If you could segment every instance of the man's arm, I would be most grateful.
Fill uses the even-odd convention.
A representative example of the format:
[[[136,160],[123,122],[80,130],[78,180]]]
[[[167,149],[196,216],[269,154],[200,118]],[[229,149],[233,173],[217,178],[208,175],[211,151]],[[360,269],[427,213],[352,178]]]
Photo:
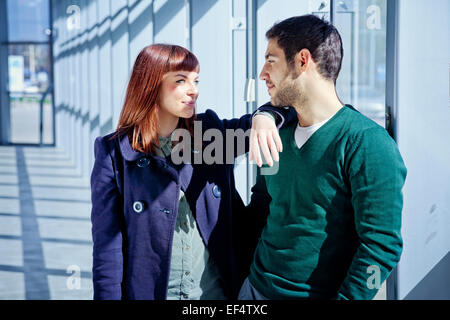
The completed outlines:
[[[277,149],[281,150],[281,140],[279,137],[277,125],[279,127],[284,126],[291,121],[297,115],[292,112],[293,108],[285,108],[273,107],[269,102],[260,107],[251,114],[246,114],[239,118],[227,119],[220,119],[214,111],[209,109],[205,113],[207,121],[204,125],[204,129],[209,129],[213,128],[220,129],[224,135],[226,159],[233,159],[248,152],[250,148],[250,129],[264,136],[269,132],[272,140],[266,139],[255,140],[254,142],[263,150],[272,150],[276,157],[278,156]],[[271,161],[270,154],[266,155],[266,160]],[[200,119],[204,117],[199,115]],[[273,145],[269,144],[274,141]]]
[[[378,127],[365,130],[357,140],[349,154],[346,170],[351,188],[355,227],[359,240],[359,244],[350,267],[338,293],[338,299],[372,299],[380,288],[376,285],[383,283],[398,262],[402,251],[401,224],[401,216],[403,203],[402,190],[406,176],[406,169],[396,144],[383,128]]]
[[[267,102],[254,111],[253,113],[244,115],[241,118],[227,119],[222,120],[225,129],[231,129],[235,130],[240,129],[247,130],[251,128],[254,117],[258,115],[262,115],[267,116],[275,122],[275,125],[278,129],[285,126],[289,122],[297,115],[292,113],[291,107],[275,107],[270,104],[270,102]]]
[[[263,154],[269,167],[273,166],[273,161],[279,161],[279,157],[278,152],[282,152],[282,143],[278,131],[276,130],[288,125],[293,121],[297,121],[297,114],[294,108],[290,107],[279,107],[273,111],[270,115],[262,109],[272,105],[267,103],[256,111],[253,115],[252,128],[250,136],[250,141],[249,160],[252,161],[253,159],[260,168],[263,164],[261,154]],[[282,121],[277,121],[277,129],[272,127],[268,124],[267,117],[259,117],[259,115],[275,116]],[[282,111],[283,116],[280,115]]]

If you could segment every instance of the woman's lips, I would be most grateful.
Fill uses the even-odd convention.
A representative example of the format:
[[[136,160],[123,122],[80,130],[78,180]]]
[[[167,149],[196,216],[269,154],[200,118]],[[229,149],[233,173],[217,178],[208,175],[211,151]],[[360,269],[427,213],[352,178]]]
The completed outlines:
[[[195,101],[191,101],[187,102],[182,102],[188,106],[193,107],[195,106]]]

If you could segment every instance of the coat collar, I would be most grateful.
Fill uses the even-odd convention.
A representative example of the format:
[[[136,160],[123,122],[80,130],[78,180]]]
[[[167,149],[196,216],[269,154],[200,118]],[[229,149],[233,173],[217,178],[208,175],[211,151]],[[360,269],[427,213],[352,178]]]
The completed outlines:
[[[125,134],[119,137],[119,144],[122,155],[125,160],[130,161],[135,161],[143,157],[148,156],[147,154],[137,151],[132,148],[127,135]]]
[[[154,158],[154,154],[148,154],[137,151],[133,149],[126,134],[124,134],[118,138],[119,142],[120,150],[124,159],[128,161],[135,161],[143,157],[150,157]],[[193,153],[197,153],[198,151],[192,144],[191,148],[191,152]]]

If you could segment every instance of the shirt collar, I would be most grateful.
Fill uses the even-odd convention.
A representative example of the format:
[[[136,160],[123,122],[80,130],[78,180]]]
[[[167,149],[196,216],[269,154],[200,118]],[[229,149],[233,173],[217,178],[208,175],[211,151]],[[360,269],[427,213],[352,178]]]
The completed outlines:
[[[160,156],[161,157],[166,157],[170,155],[172,151],[173,146],[171,138],[173,136],[165,137],[159,136],[159,141],[160,147],[155,146],[156,155]]]

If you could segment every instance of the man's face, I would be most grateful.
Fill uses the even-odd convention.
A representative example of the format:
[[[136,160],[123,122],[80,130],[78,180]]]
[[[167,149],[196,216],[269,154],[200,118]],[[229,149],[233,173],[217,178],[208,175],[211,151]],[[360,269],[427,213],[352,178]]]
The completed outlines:
[[[271,97],[271,104],[275,106],[292,106],[298,99],[301,94],[301,90],[295,80],[297,77],[295,70],[291,70],[288,65],[283,49],[278,46],[277,39],[270,39],[268,45],[265,56],[265,63],[259,77],[260,79],[265,81],[268,89],[268,92]]]

